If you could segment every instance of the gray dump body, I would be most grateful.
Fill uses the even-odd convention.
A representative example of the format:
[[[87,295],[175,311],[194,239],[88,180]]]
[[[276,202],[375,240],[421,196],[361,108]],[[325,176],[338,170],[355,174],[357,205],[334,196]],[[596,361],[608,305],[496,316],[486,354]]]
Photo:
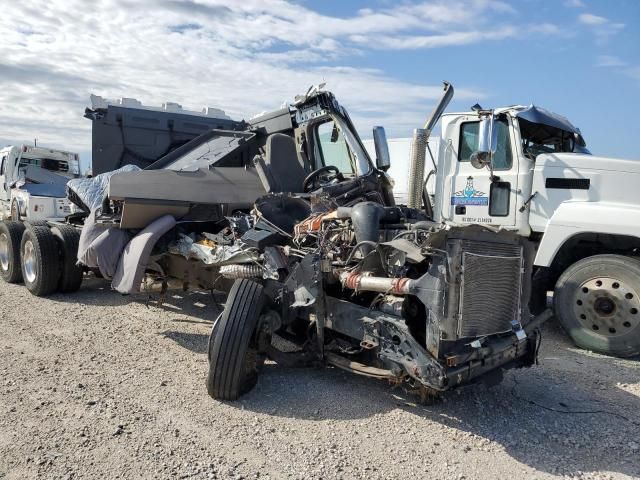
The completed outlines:
[[[135,165],[141,168],[146,168],[160,158],[193,139],[213,129],[234,130],[241,128],[243,123],[222,115],[214,116],[210,114],[184,111],[171,111],[132,106],[105,104],[100,106],[85,109],[85,117],[92,120],[92,174],[96,175],[115,170],[126,165]]]

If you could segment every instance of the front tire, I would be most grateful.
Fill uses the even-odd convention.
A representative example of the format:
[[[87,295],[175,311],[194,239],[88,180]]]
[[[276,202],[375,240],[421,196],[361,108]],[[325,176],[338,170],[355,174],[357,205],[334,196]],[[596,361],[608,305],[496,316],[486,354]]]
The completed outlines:
[[[235,400],[253,388],[257,380],[258,353],[253,340],[255,329],[264,303],[263,286],[255,281],[247,279],[238,279],[234,283],[230,291],[223,313],[212,329],[209,345],[209,369],[207,377],[207,388],[209,395],[213,398],[221,400]]]
[[[48,227],[40,226],[33,226],[24,230],[21,245],[21,261],[24,283],[28,290],[33,294],[37,296],[46,296],[55,292],[57,288],[60,275],[59,259],[58,247],[56,239]]]
[[[24,225],[16,222],[8,221],[0,223],[0,275],[2,279],[9,283],[20,283],[22,280],[22,274],[20,256],[20,250],[21,240],[24,230]]]
[[[554,308],[561,325],[578,347],[618,357],[630,357],[640,354],[640,261],[630,257],[606,254],[593,256],[583,259],[570,266],[557,281],[554,294]]]

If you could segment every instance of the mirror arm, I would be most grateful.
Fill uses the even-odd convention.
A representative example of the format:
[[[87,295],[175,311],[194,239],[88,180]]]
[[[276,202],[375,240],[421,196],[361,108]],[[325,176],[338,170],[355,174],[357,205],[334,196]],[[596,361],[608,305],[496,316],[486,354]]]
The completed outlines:
[[[430,146],[428,139],[426,145],[426,146],[430,156],[433,166],[433,172],[436,173],[437,173],[437,166],[432,152]]]

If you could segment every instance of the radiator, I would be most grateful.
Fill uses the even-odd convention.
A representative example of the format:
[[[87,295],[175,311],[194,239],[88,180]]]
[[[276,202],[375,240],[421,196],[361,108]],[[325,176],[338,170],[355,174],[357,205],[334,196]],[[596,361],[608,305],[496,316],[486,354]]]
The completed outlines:
[[[511,331],[513,320],[520,320],[521,307],[520,303],[523,271],[523,251],[520,245],[472,241],[463,241],[461,264],[462,268],[458,328],[458,338],[476,337]]]

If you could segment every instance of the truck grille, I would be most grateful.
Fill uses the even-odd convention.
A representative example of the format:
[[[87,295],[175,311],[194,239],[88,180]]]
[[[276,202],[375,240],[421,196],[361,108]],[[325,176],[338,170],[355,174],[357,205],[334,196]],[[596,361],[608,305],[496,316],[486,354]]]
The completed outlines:
[[[511,331],[511,321],[520,319],[520,301],[523,270],[523,254],[522,247],[518,245],[471,241],[463,241],[461,288],[458,330],[459,337],[475,337]]]

